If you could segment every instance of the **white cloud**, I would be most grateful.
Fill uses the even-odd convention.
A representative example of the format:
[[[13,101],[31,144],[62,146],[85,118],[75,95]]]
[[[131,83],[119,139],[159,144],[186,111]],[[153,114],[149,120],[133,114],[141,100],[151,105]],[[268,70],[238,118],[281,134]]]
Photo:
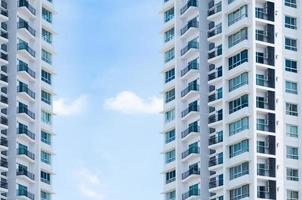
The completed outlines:
[[[97,174],[86,168],[83,168],[79,170],[78,169],[75,173],[76,177],[78,177],[78,188],[80,195],[81,195],[86,198],[93,200],[103,200],[104,198],[103,190],[104,192],[103,186],[101,183],[100,177]]]
[[[145,100],[134,93],[129,91],[123,91],[116,95],[116,97],[105,100],[104,106],[105,108],[127,114],[156,114],[162,111],[163,107],[163,103],[161,98],[157,97],[152,97],[151,99]]]
[[[87,104],[87,97],[86,95],[82,95],[76,99],[72,101],[71,101],[68,99],[62,98],[58,99],[53,102],[54,110],[55,114],[63,116],[69,116],[78,114],[82,112],[85,108]]]

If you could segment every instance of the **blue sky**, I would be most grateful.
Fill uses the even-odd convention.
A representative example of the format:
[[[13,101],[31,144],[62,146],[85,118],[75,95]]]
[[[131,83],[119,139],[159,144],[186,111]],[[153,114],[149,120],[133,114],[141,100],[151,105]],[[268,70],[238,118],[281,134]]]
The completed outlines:
[[[161,25],[159,13],[161,1],[143,0],[55,0],[57,13],[55,23],[56,36],[55,41],[57,53],[55,61],[56,76],[55,85],[57,96],[54,103],[57,114],[55,121],[56,136],[54,145],[56,153],[54,164],[56,175],[54,182],[56,195],[55,199],[92,200],[147,200],[160,199],[162,158],[159,153],[162,145],[161,130],[161,117],[158,113],[161,107],[159,95],[161,88],[161,59],[160,48],[162,40],[159,34]]]

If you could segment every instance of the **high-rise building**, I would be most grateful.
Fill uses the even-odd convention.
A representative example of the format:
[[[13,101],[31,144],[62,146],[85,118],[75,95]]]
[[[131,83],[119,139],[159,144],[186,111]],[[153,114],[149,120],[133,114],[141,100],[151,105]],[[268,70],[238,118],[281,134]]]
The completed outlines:
[[[165,200],[232,200],[247,199],[294,200],[302,199],[302,163],[301,158],[302,134],[301,109],[302,105],[301,74],[302,53],[301,48],[302,18],[298,16],[302,9],[302,2],[298,0],[164,0],[161,12],[164,23],[162,30],[164,45],[162,51],[164,55],[164,64],[162,72],[164,77],[164,124],[163,128],[164,142],[163,152],[164,159],[163,176],[164,182],[163,195]]]
[[[52,80],[54,73],[54,68],[52,64],[54,49],[52,41],[54,33],[52,25],[53,19],[53,15],[55,12],[52,0],[1,0],[1,11],[0,15],[1,31],[0,40],[1,46],[0,61],[1,71],[0,80],[1,94],[0,101],[1,117],[0,121],[1,135],[1,141],[0,145],[1,157],[0,168],[1,176],[0,189],[1,199],[16,200],[50,200],[53,193],[52,182],[52,177],[54,173],[52,167],[52,158],[53,154],[52,141],[54,134],[52,126],[53,109],[52,108],[52,98],[54,94],[52,84]]]

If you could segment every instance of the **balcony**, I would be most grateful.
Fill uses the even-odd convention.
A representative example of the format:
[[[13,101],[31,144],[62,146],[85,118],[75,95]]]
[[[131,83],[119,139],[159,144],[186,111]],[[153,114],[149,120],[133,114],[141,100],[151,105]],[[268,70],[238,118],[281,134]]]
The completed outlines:
[[[25,176],[31,180],[35,180],[35,175],[27,170],[26,169],[18,168],[16,172],[16,175],[19,176]]]
[[[217,78],[222,77],[223,73],[222,72],[222,68],[217,68],[220,69],[216,71],[209,74],[208,77],[208,81],[211,81]]]
[[[1,189],[7,190],[8,188],[8,182],[7,182],[3,180],[2,179],[0,185]]]
[[[190,190],[187,192],[183,194],[182,195],[182,200],[185,200],[191,197],[196,197],[200,196],[200,190],[198,189],[194,189]]]
[[[258,184],[257,189],[257,198],[260,199],[265,199],[276,200],[276,182],[274,181],[266,181],[266,185],[260,186]]]
[[[5,65],[8,63],[8,54],[6,53],[1,52],[0,57],[0,64]]]
[[[257,29],[256,32],[256,40],[259,41],[268,43],[273,44],[274,44],[275,36],[274,32],[275,33],[274,27],[275,26],[267,24],[269,25],[266,25],[266,26],[265,30],[263,30]]]
[[[30,131],[26,128],[18,128],[17,130],[17,134],[20,135],[25,135],[29,137],[30,139],[35,140],[35,134]]]
[[[36,9],[31,5],[30,5],[29,1],[25,0],[19,0],[18,5],[19,8],[23,8],[23,7],[30,12],[31,15],[35,16],[36,14]]]
[[[8,103],[8,98],[5,96],[1,95],[0,98],[0,102],[3,104],[7,105]]]
[[[26,63],[20,62],[18,66],[18,71],[21,72],[26,72],[30,77],[34,79],[36,75],[35,76],[35,72],[31,69],[29,67]]]
[[[220,2],[216,4],[214,4],[216,3],[212,0],[209,4],[208,16],[211,16],[222,11],[222,3]]]
[[[195,166],[193,167],[187,171],[183,173],[182,174],[182,180],[184,180],[191,176],[196,175],[200,175],[200,170],[197,165],[195,168]]]
[[[6,117],[2,116],[1,115],[0,121],[1,125],[8,126],[8,121]]]
[[[271,113],[269,113],[265,116],[265,120],[264,118],[257,118],[257,122],[256,127],[257,131],[262,131],[266,132],[275,133],[276,129],[276,125],[275,114]]]
[[[184,152],[182,154],[182,159],[184,159],[188,157],[190,155],[195,154],[199,154],[200,152],[200,148],[198,147],[192,147],[190,148]]]
[[[222,26],[223,25],[219,24],[213,27],[215,29],[210,28],[214,25],[209,25],[210,32],[209,30],[208,34],[208,38],[214,37],[215,36],[221,33],[222,33]]]
[[[1,157],[0,165],[2,168],[6,168],[7,170],[8,166],[8,163],[6,159],[2,158]]]
[[[5,138],[1,138],[0,141],[0,145],[3,147],[7,148],[8,146],[8,140]]]
[[[225,185],[224,184],[223,178],[220,178],[219,176],[218,180],[216,176],[215,178],[211,178],[209,184],[209,189],[211,189],[221,186]]]
[[[181,136],[183,138],[187,137],[190,133],[198,133],[200,132],[200,128],[197,123],[194,123],[194,124],[190,126],[184,131],[182,131]]]
[[[181,91],[181,97],[184,97],[189,93],[193,91],[198,92],[199,90],[199,84],[198,86],[197,82],[193,81],[195,82],[192,82],[192,84],[189,84],[189,86],[185,88],[185,89]]]
[[[196,41],[194,40],[187,43],[189,44],[182,49],[181,50],[181,56],[183,56],[189,52],[191,50],[198,50],[199,48],[199,43]]]
[[[222,55],[222,45],[220,45],[212,51],[208,53],[208,59],[211,59],[219,56]]]
[[[223,116],[222,112],[219,112],[218,110],[217,114],[213,114],[209,116],[208,120],[208,124],[210,124],[223,120]]]
[[[276,151],[276,149],[275,144],[276,146],[275,137],[273,136],[268,136],[266,139],[266,141],[257,141],[257,153],[262,154],[271,155],[275,155]]]
[[[256,74],[256,85],[264,87],[275,88],[275,71],[272,69],[268,69],[263,73],[265,74]]]
[[[7,4],[8,3],[2,0],[1,1],[1,9],[0,7],[1,13],[0,14],[2,19],[3,17],[5,21],[8,20],[8,14],[7,7],[8,9]]]
[[[20,148],[18,149],[17,150],[17,154],[19,155],[23,155],[31,159],[31,160],[35,160],[35,157],[34,153],[33,153],[29,151],[25,148]]]
[[[256,107],[262,109],[273,110],[271,111],[275,110],[275,93],[271,91],[267,91],[269,92],[266,92],[265,97],[259,96],[256,97]]]
[[[29,107],[23,106],[19,106],[17,109],[18,113],[21,114],[23,113],[30,117],[30,118],[34,120],[35,118],[35,113],[31,112],[28,108]]]
[[[31,36],[35,37],[36,35],[36,31],[28,24],[29,23],[24,20],[21,20],[18,24],[18,29],[26,29],[31,35]]]
[[[270,158],[266,160],[265,163],[258,163],[257,166],[257,175],[259,176],[272,177],[276,177],[276,162],[274,158]]]
[[[182,110],[181,117],[184,118],[190,113],[193,112],[199,112],[199,105],[197,105],[197,102],[192,102],[194,103],[189,104],[188,108],[183,111]]]
[[[189,21],[187,25],[181,29],[181,35],[183,35],[191,28],[199,28],[199,23],[196,18],[193,20]]]
[[[180,10],[181,15],[183,15],[189,8],[194,7],[192,8],[197,8],[198,6],[198,1],[196,0],[188,0],[188,1]]]
[[[268,20],[269,21],[274,22],[275,18],[275,7],[274,2],[269,2],[267,1],[264,5],[263,3],[263,7],[257,7],[255,8],[255,12],[256,18],[264,20]]]
[[[181,77],[183,77],[191,71],[196,70],[200,69],[199,68],[199,63],[196,62],[198,61],[189,63],[187,67],[182,70],[181,71]]]
[[[209,167],[213,167],[218,165],[223,164],[223,154],[219,154],[216,156],[210,157],[209,162]]]
[[[22,197],[29,198],[30,200],[34,200],[35,198],[34,194],[27,191],[28,190],[17,189],[17,196]]]
[[[209,140],[209,146],[217,144],[223,142],[223,136],[222,132],[218,133],[217,134],[210,137]]]
[[[31,55],[29,56],[35,57],[35,51],[30,47],[29,47],[28,43],[24,42],[20,42],[17,46],[17,49],[21,51],[24,50],[28,53]]]
[[[29,88],[26,84],[20,82],[20,84],[17,88],[17,92],[22,93],[24,92],[25,93],[33,99],[35,99],[35,93],[31,90]]]

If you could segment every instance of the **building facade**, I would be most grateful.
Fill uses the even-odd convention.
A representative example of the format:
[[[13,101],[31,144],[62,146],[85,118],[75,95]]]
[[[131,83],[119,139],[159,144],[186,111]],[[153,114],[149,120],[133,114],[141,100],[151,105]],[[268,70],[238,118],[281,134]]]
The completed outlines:
[[[1,182],[0,187],[1,199],[16,200],[16,199],[33,200],[50,200],[53,194],[52,181],[53,171],[51,162],[53,154],[52,141],[54,134],[52,126],[52,119],[53,115],[52,100],[54,93],[52,85],[52,80],[54,73],[54,68],[52,62],[54,51],[52,40],[54,33],[52,25],[53,15],[55,12],[52,0],[1,0],[1,11],[0,15],[1,29],[0,41],[1,45],[1,52],[0,59],[1,73],[0,77],[1,91],[0,103],[1,115],[0,125],[1,131],[1,143],[0,145],[1,157],[0,169],[1,173]]]
[[[162,50],[164,61],[162,73],[164,77],[164,117],[163,134],[164,142],[162,154],[164,158],[163,175],[164,182],[163,195],[164,200],[233,200],[246,199],[295,200],[302,199],[301,122],[301,104],[302,100],[301,89],[301,64],[302,19],[299,14],[302,10],[302,2],[298,0],[164,0],[161,12],[164,21],[162,32],[164,43]]]

